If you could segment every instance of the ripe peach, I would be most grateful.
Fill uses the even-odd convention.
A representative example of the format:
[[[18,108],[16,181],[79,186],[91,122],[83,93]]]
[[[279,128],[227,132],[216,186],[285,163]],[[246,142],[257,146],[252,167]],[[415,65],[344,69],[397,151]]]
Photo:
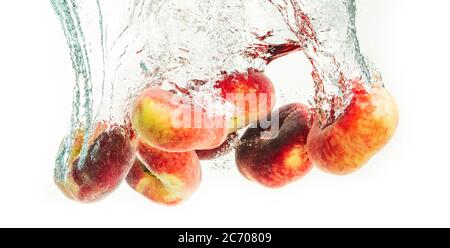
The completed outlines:
[[[216,148],[208,150],[197,150],[196,152],[200,160],[210,160],[219,158],[228,154],[233,150],[239,139],[239,135],[235,132],[230,134],[229,134],[226,140],[223,144]]]
[[[264,128],[260,125],[256,128],[249,128],[243,136],[239,145],[236,150],[236,162],[239,170],[244,176],[265,186],[273,188],[281,187],[301,178],[309,172],[312,166],[306,150],[306,143],[308,134],[310,129],[308,108],[304,105],[300,104],[291,104],[284,106],[273,113],[270,121],[271,127]],[[278,127],[279,123],[279,130],[277,136],[266,138],[262,138],[265,132]]]
[[[271,112],[275,104],[275,92],[274,87],[271,81],[264,73],[254,70],[249,70],[248,73],[235,73],[227,76],[222,80],[216,83],[214,87],[221,91],[221,97],[234,104],[236,108],[236,112],[232,118],[230,126],[231,132],[244,128],[250,124],[254,124],[262,117],[264,117]]]
[[[353,90],[354,95],[350,104],[342,115],[333,123],[321,129],[318,119],[314,120],[312,128],[308,138],[307,148],[311,159],[315,165],[326,172],[339,175],[343,175],[351,173],[359,169],[375,154],[383,148],[395,133],[398,122],[398,110],[394,99],[387,90],[380,86],[374,86],[369,93],[359,82],[355,82],[355,86]]]
[[[185,152],[200,149],[211,149],[220,146],[225,140],[228,134],[228,127],[225,122],[225,116],[210,116],[205,109],[194,106],[190,103],[186,103],[185,99],[176,95],[169,91],[155,88],[149,88],[139,96],[134,105],[132,114],[133,126],[142,140],[152,146],[160,150],[171,152]]]
[[[156,149],[143,142],[139,142],[138,147],[138,158],[131,170],[126,179],[129,185],[135,190],[151,200],[160,204],[169,205],[175,205],[190,197],[198,188],[201,180],[201,169],[199,160],[195,152],[184,152],[180,153],[172,152],[167,152]]]
[[[116,189],[123,180],[132,166],[135,156],[135,148],[134,135],[122,127],[118,126],[107,128],[104,124],[99,125],[89,141],[89,147],[87,155],[80,169],[78,165],[80,158],[81,149],[83,144],[83,133],[81,130],[76,133],[75,142],[69,160],[68,173],[66,179],[62,180],[57,176],[55,170],[55,182],[64,194],[71,199],[85,203],[97,201],[102,199]]]

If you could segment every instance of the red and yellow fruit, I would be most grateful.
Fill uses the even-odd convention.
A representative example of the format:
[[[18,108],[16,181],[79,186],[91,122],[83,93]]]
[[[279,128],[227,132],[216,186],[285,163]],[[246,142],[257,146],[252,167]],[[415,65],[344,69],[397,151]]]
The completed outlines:
[[[369,92],[357,81],[353,90],[354,96],[350,104],[344,113],[333,123],[321,129],[318,119],[314,120],[307,144],[309,156],[316,166],[329,173],[343,175],[351,173],[362,167],[372,156],[383,148],[393,136],[397,127],[399,115],[397,106],[395,100],[386,89],[380,86],[376,86]]]
[[[228,128],[224,116],[210,116],[205,109],[194,106],[182,98],[169,91],[155,88],[149,88],[142,93],[135,102],[132,113],[133,126],[142,140],[152,146],[160,150],[171,152],[184,152],[202,149],[212,149],[221,145],[225,140],[228,134]]]
[[[227,76],[222,80],[215,84],[215,88],[220,90],[221,94],[221,97],[233,104],[236,108],[235,114],[233,116],[230,126],[231,132],[244,128],[250,124],[254,124],[262,117],[264,117],[271,112],[275,104],[275,92],[274,87],[271,81],[264,73],[253,70],[249,70],[248,73],[235,73]]]
[[[75,142],[69,158],[67,175],[65,179],[61,179],[55,175],[55,182],[64,194],[71,199],[85,203],[94,202],[102,199],[114,191],[125,178],[133,163],[135,156],[135,147],[133,134],[122,127],[116,126],[108,128],[105,124],[99,124],[94,133],[89,140],[89,146],[87,154],[83,164],[79,167],[80,155],[83,143],[83,132],[80,130],[76,133]]]
[[[149,199],[160,204],[167,205],[175,205],[187,199],[197,190],[201,181],[201,169],[199,160],[195,152],[184,152],[180,153],[174,152],[167,152],[156,149],[143,142],[139,142],[138,149],[138,158],[132,168],[126,179],[128,183],[133,189]]]
[[[284,186],[299,179],[308,173],[312,166],[306,148],[307,137],[310,129],[308,120],[309,116],[308,109],[305,105],[299,104],[291,104],[285,106],[274,112],[270,121],[272,125],[268,128],[257,127],[248,129],[241,139],[241,143],[236,150],[236,162],[240,172],[249,179],[257,182],[265,186],[275,188]],[[275,134],[273,137],[263,138],[264,133],[274,128],[278,127],[279,122],[279,131],[273,130]]]

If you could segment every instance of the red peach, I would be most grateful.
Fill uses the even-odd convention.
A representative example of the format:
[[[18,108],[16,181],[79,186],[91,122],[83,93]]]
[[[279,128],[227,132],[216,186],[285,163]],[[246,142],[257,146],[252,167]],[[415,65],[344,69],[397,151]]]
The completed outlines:
[[[308,173],[312,166],[306,150],[306,143],[308,134],[310,129],[308,108],[302,104],[290,104],[283,107],[276,111],[272,115],[270,122],[270,127],[264,128],[260,125],[256,128],[249,128],[243,136],[239,145],[236,150],[236,161],[239,171],[250,180],[255,181],[267,187],[276,188],[284,186],[299,179]],[[275,137],[262,138],[265,133],[272,130],[279,126],[279,131]]]
[[[353,91],[354,95],[350,104],[342,115],[333,123],[322,128],[321,127],[318,119],[315,119],[309,136],[307,146],[310,157],[316,166],[324,171],[332,174],[343,175],[352,173],[360,168],[373,156],[384,147],[393,136],[397,128],[399,115],[397,106],[395,100],[387,90],[380,86],[374,86],[369,93],[359,82],[356,82]]]
[[[141,139],[150,145],[160,150],[171,152],[185,152],[200,149],[211,149],[220,146],[226,139],[228,133],[228,129],[224,116],[210,116],[205,109],[194,106],[183,99],[169,91],[155,88],[149,88],[139,96],[134,105],[132,115],[133,125]]]
[[[201,169],[199,160],[195,152],[184,152],[180,153],[172,152],[167,152],[156,149],[143,142],[139,142],[138,149],[138,158],[127,177],[127,182],[133,189],[154,202],[165,205],[176,205],[190,197],[197,189],[201,181]]]
[[[236,108],[236,112],[231,121],[230,128],[232,132],[244,128],[250,124],[254,124],[262,117],[264,117],[271,112],[275,104],[275,92],[274,87],[271,81],[264,73],[254,70],[249,70],[248,73],[235,73],[228,75],[222,80],[216,83],[214,87],[221,91],[221,97],[234,104]]]
[[[102,199],[111,193],[118,187],[125,177],[132,166],[135,156],[135,144],[133,134],[122,127],[117,126],[109,128],[102,124],[97,126],[96,130],[89,140],[89,148],[83,165],[79,168],[80,155],[83,142],[83,133],[80,129],[76,134],[74,145],[69,159],[68,174],[65,181],[55,176],[55,182],[64,194],[71,199],[78,201],[87,203],[97,201]]]
[[[212,160],[224,156],[228,154],[232,151],[239,140],[239,135],[235,132],[230,134],[229,134],[226,140],[223,144],[216,148],[208,150],[197,150],[196,152],[200,160]]]

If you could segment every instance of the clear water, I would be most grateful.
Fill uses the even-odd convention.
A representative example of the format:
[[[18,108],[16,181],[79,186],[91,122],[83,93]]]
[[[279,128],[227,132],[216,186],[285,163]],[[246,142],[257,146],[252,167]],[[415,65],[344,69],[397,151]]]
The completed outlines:
[[[63,180],[65,176],[76,129],[84,130],[85,141],[78,166],[83,166],[88,147],[87,141],[96,124],[101,121],[121,125],[127,122],[130,106],[137,93],[150,85],[170,89],[176,85],[182,87],[192,86],[192,95],[209,100],[209,107],[226,108],[218,99],[211,85],[226,72],[245,72],[249,68],[262,70],[274,59],[290,52],[301,50],[311,62],[316,93],[311,98],[311,102],[324,123],[332,120],[343,111],[351,98],[349,80],[360,78],[369,86],[381,77],[361,53],[356,31],[356,4],[354,0],[157,0],[50,0],[60,20],[66,37],[76,77],[70,128],[57,158],[56,176]],[[200,87],[196,82],[203,82]]]

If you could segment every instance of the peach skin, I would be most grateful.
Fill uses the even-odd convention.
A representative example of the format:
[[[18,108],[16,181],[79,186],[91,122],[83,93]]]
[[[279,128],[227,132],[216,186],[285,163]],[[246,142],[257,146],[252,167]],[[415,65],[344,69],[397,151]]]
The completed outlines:
[[[343,175],[349,174],[359,169],[368,162],[370,158],[383,148],[393,136],[397,128],[399,115],[397,106],[395,101],[391,94],[384,88],[380,86],[374,86],[369,93],[359,82],[355,82],[353,92],[354,95],[350,104],[342,115],[333,123],[321,128],[318,119],[314,120],[311,131],[308,138],[307,147],[311,159],[317,167],[324,171],[332,174]]]
[[[205,109],[195,107],[184,99],[176,95],[169,91],[155,88],[149,88],[142,93],[135,102],[132,113],[133,125],[141,140],[158,149],[169,152],[184,152],[203,149],[212,149],[221,145],[225,140],[228,134],[228,127],[226,124],[225,116],[210,116]]]
[[[165,205],[176,205],[187,199],[196,191],[200,184],[201,180],[201,169],[199,160],[195,152],[172,153],[159,150],[152,147],[143,142],[139,142],[138,149],[138,158],[132,168],[126,179],[128,183],[133,189],[147,198],[157,203]]]
[[[236,162],[239,170],[244,176],[250,180],[255,181],[267,187],[274,188],[279,188],[299,179],[308,173],[312,166],[307,153],[306,146],[307,137],[310,129],[309,124],[309,114],[308,109],[305,105],[299,104],[289,104],[275,111],[270,120],[271,128],[262,128],[259,124],[257,128],[249,128],[243,136],[239,145],[236,150]],[[264,133],[272,128],[277,127],[279,123],[279,130],[276,136],[268,138],[262,138]]]
[[[133,163],[135,156],[135,148],[134,135],[125,128],[116,126],[109,128],[102,124],[97,126],[96,130],[89,141],[89,147],[87,155],[81,168],[77,168],[83,143],[83,133],[81,130],[77,132],[74,145],[69,160],[68,174],[65,180],[62,180],[55,175],[55,182],[64,194],[71,199],[86,203],[94,202],[102,199],[114,191],[125,178]]]
[[[244,128],[250,124],[254,124],[262,117],[264,117],[271,112],[275,104],[275,92],[274,87],[271,81],[264,73],[253,70],[249,70],[248,73],[236,73],[225,76],[225,78],[215,84],[215,88],[220,90],[222,98],[235,105],[236,109],[235,113],[231,121],[230,128],[230,133],[243,128]]]

